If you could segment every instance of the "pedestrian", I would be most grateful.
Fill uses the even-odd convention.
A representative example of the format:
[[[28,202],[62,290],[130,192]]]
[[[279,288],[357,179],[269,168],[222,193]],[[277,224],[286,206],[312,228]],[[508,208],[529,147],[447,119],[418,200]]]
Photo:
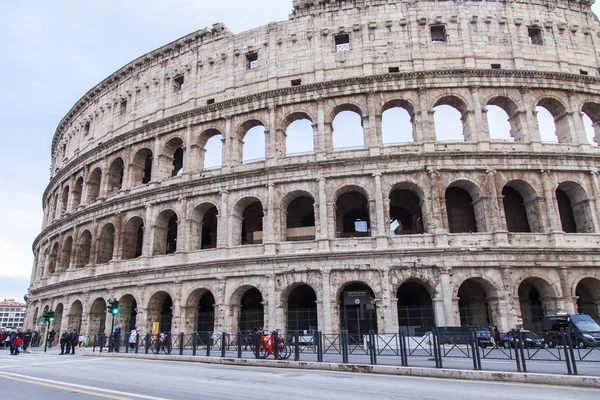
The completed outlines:
[[[32,343],[32,347],[38,347],[41,337],[39,331],[36,330],[33,335]]]
[[[52,348],[51,347],[56,338],[56,334],[54,330],[51,330],[48,336],[48,348]]]
[[[490,326],[489,329],[490,342],[491,342],[493,347],[497,347],[496,341],[495,328],[494,326]]]
[[[130,335],[128,341],[130,350],[134,350],[137,343],[138,333],[137,328],[135,327],[131,330]]]
[[[79,340],[79,336],[76,329],[73,329],[69,335],[71,348],[71,353],[69,354],[74,355],[75,353],[75,349],[77,345]]]
[[[27,329],[23,335],[23,350],[24,352],[28,352],[28,349],[31,343],[33,336],[31,329]]]
[[[71,334],[73,330],[74,329],[70,328],[68,334],[67,333],[66,350],[66,354],[70,354],[71,342]]]
[[[115,330],[113,333],[113,348],[115,352],[119,352],[120,343],[121,335],[121,325],[119,325]]]
[[[17,331],[14,342],[14,355],[19,355],[20,351],[20,347],[22,344],[22,335],[20,331],[21,330]]]
[[[60,338],[60,343],[61,351],[60,355],[66,354],[65,353],[65,348],[69,339],[69,335],[66,330],[64,330]]]

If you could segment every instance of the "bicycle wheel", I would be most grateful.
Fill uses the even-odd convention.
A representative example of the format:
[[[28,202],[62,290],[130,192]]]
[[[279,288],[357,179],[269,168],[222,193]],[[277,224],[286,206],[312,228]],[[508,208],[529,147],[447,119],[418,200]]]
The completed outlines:
[[[262,359],[267,358],[269,354],[268,347],[267,349],[266,343],[265,343],[261,341],[259,344],[259,357]]]
[[[151,341],[150,348],[154,354],[159,354],[160,350],[160,342],[157,340],[153,340],[155,341]]]
[[[291,354],[291,348],[284,340],[280,339],[279,338],[278,345],[278,351],[279,359],[280,359],[284,360],[289,358]]]

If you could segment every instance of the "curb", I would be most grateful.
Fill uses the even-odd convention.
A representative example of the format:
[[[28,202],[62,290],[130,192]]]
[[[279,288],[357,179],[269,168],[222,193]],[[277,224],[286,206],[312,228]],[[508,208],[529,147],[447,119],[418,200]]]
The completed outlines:
[[[85,357],[104,357],[142,359],[203,363],[225,365],[247,366],[332,371],[381,374],[407,376],[448,379],[457,379],[477,381],[510,382],[559,386],[572,386],[592,388],[600,388],[600,377],[531,373],[522,373],[498,371],[484,371],[449,369],[445,369],[360,364],[350,364],[323,362],[316,362],[254,359],[250,358],[212,357],[183,355],[170,355],[107,353],[87,353]]]

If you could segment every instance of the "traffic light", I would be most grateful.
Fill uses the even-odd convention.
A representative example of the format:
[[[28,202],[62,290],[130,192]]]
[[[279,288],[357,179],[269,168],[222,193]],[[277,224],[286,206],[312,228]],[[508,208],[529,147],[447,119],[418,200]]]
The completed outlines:
[[[54,315],[54,311],[50,310],[49,312],[48,310],[48,322],[54,322],[55,318]]]
[[[118,300],[114,299],[110,300],[109,298],[108,302],[108,306],[107,307],[108,313],[112,314],[113,316],[119,314],[119,304]]]

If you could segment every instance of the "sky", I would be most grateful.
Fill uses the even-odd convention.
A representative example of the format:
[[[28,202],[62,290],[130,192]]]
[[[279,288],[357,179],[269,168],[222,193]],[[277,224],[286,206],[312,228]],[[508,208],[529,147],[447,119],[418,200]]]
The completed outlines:
[[[3,173],[0,189],[0,218],[3,227],[0,231],[0,299],[13,298],[22,301],[29,285],[33,256],[31,248],[33,241],[40,231],[42,219],[42,196],[49,179],[51,141],[59,122],[79,99],[90,89],[112,73],[137,57],[197,30],[222,22],[233,32],[237,33],[276,21],[286,20],[291,10],[292,0],[123,0],[0,0],[0,81],[0,133],[3,145],[0,149],[0,166]],[[408,137],[389,137],[388,142],[406,142]],[[313,150],[310,146],[297,148],[299,153]],[[348,146],[361,145],[360,140]]]

